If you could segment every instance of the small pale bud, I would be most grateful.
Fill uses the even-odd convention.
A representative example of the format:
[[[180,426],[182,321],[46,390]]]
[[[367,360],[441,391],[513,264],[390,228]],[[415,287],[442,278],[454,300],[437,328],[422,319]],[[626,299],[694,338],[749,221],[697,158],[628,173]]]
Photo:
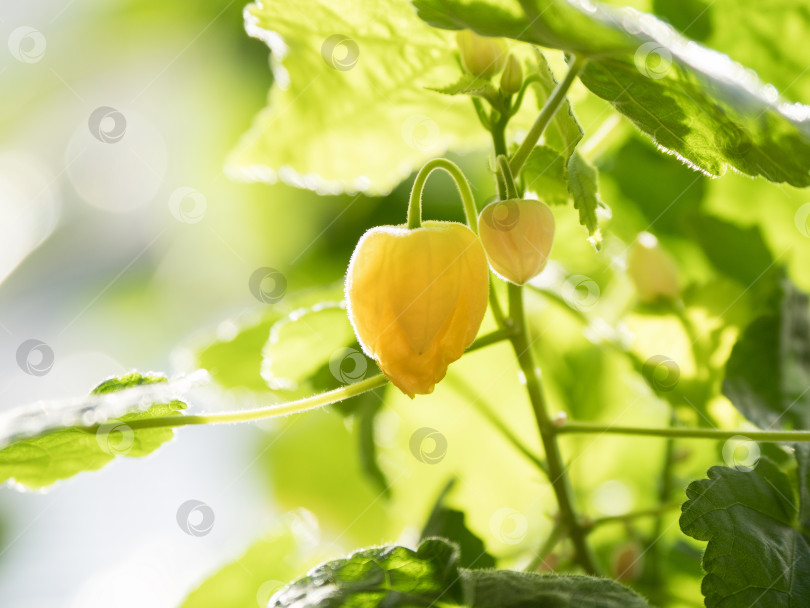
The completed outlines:
[[[661,248],[655,236],[647,232],[642,232],[631,247],[628,257],[628,273],[635,286],[639,298],[642,302],[649,303],[664,300],[676,300],[680,298],[681,292],[677,265],[670,255]]]
[[[512,95],[520,91],[523,81],[523,77],[522,68],[517,58],[510,53],[507,58],[506,65],[501,76],[500,88],[503,93],[508,96]]]
[[[537,275],[545,268],[554,238],[555,222],[553,214],[546,204],[536,200],[511,199],[506,201],[497,201],[486,206],[481,212],[478,219],[479,233],[491,267],[499,276],[512,283],[523,284]]]
[[[507,45],[502,39],[481,36],[470,30],[463,30],[457,33],[457,43],[460,51],[462,63],[465,69],[476,77],[489,78],[499,73],[503,69],[506,62],[507,50]]]

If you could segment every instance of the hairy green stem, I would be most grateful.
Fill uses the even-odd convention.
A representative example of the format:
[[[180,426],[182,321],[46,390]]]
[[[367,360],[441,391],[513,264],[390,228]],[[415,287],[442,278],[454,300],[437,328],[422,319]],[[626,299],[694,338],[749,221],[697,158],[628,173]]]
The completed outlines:
[[[511,170],[514,175],[519,174],[531,152],[537,144],[544,130],[551,120],[571,86],[586,64],[586,58],[572,57],[569,69],[564,78],[559,82],[546,101],[537,118],[526,137],[510,161]]]
[[[410,196],[407,215],[407,225],[409,229],[419,228],[421,224],[422,194],[428,177],[435,170],[440,169],[446,171],[453,179],[461,197],[467,222],[472,231],[477,235],[477,212],[471,188],[466,176],[456,164],[449,160],[442,158],[438,158],[427,162],[420,170],[416,176]]]
[[[571,539],[575,549],[575,562],[579,564],[587,574],[597,574],[595,560],[587,543],[585,531],[575,509],[573,494],[562,457],[556,435],[555,426],[551,419],[545,400],[530,344],[523,302],[522,287],[509,283],[510,316],[514,324],[515,332],[511,339],[514,350],[525,379],[526,387],[545,452],[550,481],[560,510],[560,520]]]
[[[570,421],[562,426],[554,427],[554,433],[559,434],[605,434],[660,437],[724,440],[740,436],[753,441],[774,443],[783,442],[810,442],[810,431],[778,431],[746,430],[742,429],[734,430],[715,429],[684,427],[665,427],[661,428],[643,427],[626,427]]]

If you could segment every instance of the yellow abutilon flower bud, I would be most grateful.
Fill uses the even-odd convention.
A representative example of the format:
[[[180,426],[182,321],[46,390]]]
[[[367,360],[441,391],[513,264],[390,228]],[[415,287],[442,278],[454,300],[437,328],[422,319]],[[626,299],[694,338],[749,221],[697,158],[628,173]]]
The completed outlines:
[[[486,256],[479,240],[470,229],[459,223],[430,221],[413,230],[403,226],[382,226],[369,229],[358,242],[349,265],[345,286],[349,316],[363,350],[376,360],[382,370],[398,388],[411,397],[417,394],[429,394],[446,373],[448,365],[459,358],[475,338],[486,311],[488,300],[488,270]]]
[[[631,247],[628,256],[628,273],[635,286],[639,299],[644,302],[650,303],[662,300],[675,300],[680,298],[681,292],[677,266],[674,260],[660,246],[656,237],[649,232],[641,232]]]
[[[521,285],[538,275],[546,266],[553,241],[555,226],[554,216],[546,204],[536,200],[512,199],[491,203],[482,210],[478,220],[479,234],[493,271],[505,280]]]
[[[481,36],[470,30],[462,30],[457,33],[457,43],[460,51],[462,63],[465,69],[476,77],[485,78],[490,78],[500,72],[505,66],[507,54],[507,45],[502,39]]]
[[[506,95],[512,95],[520,91],[523,83],[523,75],[520,63],[514,55],[509,53],[503,73],[501,76],[500,87],[501,91]]]

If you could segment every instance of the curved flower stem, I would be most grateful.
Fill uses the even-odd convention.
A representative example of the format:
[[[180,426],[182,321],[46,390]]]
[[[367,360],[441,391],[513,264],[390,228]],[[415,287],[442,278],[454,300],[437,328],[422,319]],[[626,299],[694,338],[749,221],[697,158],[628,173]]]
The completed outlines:
[[[459,167],[451,161],[443,158],[438,158],[427,162],[419,171],[414,182],[410,197],[407,216],[407,225],[409,229],[419,228],[421,224],[422,195],[427,178],[434,170],[441,169],[449,173],[455,183],[461,197],[468,226],[476,234],[478,233],[477,224],[477,212],[471,188],[466,177]]]
[[[554,433],[559,434],[577,433],[588,434],[605,434],[699,439],[726,440],[734,437],[741,436],[753,441],[774,443],[783,442],[810,442],[810,431],[771,431],[738,429],[734,430],[682,427],[665,427],[661,428],[643,427],[628,427],[570,421],[565,424],[554,428]]]
[[[517,199],[519,196],[512,172],[511,171],[508,159],[505,155],[498,155],[496,160],[498,173],[504,184],[506,195],[508,199]]]
[[[247,410],[222,413],[158,417],[127,421],[126,425],[133,429],[165,427],[178,427],[194,425],[219,424],[249,422],[299,413],[316,409],[356,396],[383,386],[388,382],[388,378],[381,373],[358,382],[313,396],[285,403]],[[90,427],[86,427],[82,430],[95,431],[99,429],[100,424]]]
[[[569,68],[563,80],[559,82],[545,103],[538,117],[524,140],[509,162],[513,174],[519,174],[532,150],[537,144],[543,132],[555,113],[573,83],[585,66],[587,59],[573,56]]]
[[[586,532],[576,513],[572,491],[555,432],[555,426],[550,417],[531,349],[523,304],[523,292],[522,287],[509,283],[510,316],[514,324],[515,332],[511,339],[513,347],[525,379],[526,387],[545,451],[549,477],[560,511],[560,522],[568,533],[575,548],[575,560],[587,574],[597,574],[596,562],[586,541]]]

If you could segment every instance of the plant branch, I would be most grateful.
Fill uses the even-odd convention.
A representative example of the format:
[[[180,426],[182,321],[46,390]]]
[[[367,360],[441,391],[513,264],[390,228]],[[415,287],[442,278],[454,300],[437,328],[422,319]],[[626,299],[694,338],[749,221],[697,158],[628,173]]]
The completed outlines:
[[[555,432],[555,426],[550,417],[535,364],[529,340],[523,301],[523,292],[520,286],[509,283],[510,316],[514,324],[515,332],[511,339],[513,347],[525,379],[526,387],[545,451],[549,477],[560,511],[560,520],[572,540],[575,550],[575,561],[589,574],[596,574],[597,570],[594,558],[587,543],[585,531],[576,513],[573,498],[573,493],[562,458]]]
[[[519,195],[515,183],[510,167],[508,159],[505,155],[502,154],[497,156],[496,162],[498,171],[502,180],[505,185],[506,194],[509,199],[518,199]]]
[[[647,517],[658,517],[670,511],[680,508],[681,502],[668,502],[652,508],[635,511],[620,515],[602,517],[592,520],[587,527],[589,531],[606,524],[617,523],[628,523],[637,519]]]
[[[537,144],[543,132],[553,117],[571,86],[586,64],[586,59],[573,56],[569,69],[563,80],[559,82],[545,103],[531,129],[510,161],[511,168],[513,175],[518,175],[533,149]]]
[[[746,430],[742,429],[732,430],[683,427],[665,427],[661,428],[629,427],[587,423],[583,422],[570,421],[561,426],[554,427],[554,433],[559,434],[579,433],[586,434],[611,434],[641,436],[702,439],[726,440],[734,437],[741,436],[753,441],[766,442],[810,442],[810,431],[778,431]]]

